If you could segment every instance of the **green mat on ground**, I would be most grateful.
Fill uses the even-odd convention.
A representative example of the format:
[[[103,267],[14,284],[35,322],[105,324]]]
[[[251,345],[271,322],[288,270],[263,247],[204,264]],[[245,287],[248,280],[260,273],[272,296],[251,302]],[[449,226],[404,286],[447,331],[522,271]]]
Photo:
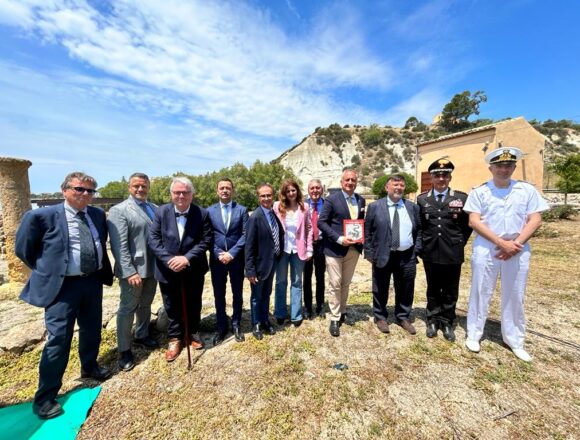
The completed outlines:
[[[47,420],[42,420],[32,413],[32,401],[0,409],[0,432],[2,438],[14,440],[32,439],[36,440],[45,439],[56,439],[63,440],[74,439],[85,420],[89,411],[101,390],[101,386],[93,388],[84,388],[75,390],[56,399],[64,407],[64,412],[61,416]]]

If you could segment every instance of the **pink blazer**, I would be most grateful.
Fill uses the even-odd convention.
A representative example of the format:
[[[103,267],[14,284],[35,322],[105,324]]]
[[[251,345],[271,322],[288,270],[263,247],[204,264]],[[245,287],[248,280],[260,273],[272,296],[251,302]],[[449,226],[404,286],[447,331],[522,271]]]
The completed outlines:
[[[297,253],[299,258],[304,261],[313,255],[313,233],[311,225],[311,215],[306,207],[305,211],[298,209],[296,240]],[[281,215],[279,209],[279,203],[278,201],[274,203],[273,209],[276,215],[280,220],[286,232],[286,228],[285,220]]]

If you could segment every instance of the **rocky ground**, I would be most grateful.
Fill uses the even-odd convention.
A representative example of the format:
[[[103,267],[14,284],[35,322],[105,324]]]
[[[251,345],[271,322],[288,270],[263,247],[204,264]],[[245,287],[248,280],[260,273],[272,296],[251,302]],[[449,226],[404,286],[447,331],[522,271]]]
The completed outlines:
[[[165,363],[162,351],[136,350],[138,365],[131,373],[117,372],[114,329],[118,287],[107,289],[104,304],[104,326],[101,362],[116,370],[113,378],[103,384],[102,391],[78,438],[131,438],[318,439],[343,438],[354,439],[404,437],[417,438],[538,438],[573,439],[580,434],[580,381],[579,377],[580,337],[578,264],[580,235],[578,220],[549,223],[533,241],[533,258],[526,302],[528,329],[526,347],[535,359],[530,365],[519,361],[502,343],[499,322],[499,297],[494,296],[480,354],[473,354],[464,349],[466,308],[470,274],[469,263],[464,266],[458,310],[457,343],[451,345],[440,336],[434,340],[425,337],[425,284],[422,266],[418,267],[414,320],[419,333],[413,337],[394,324],[389,335],[380,334],[372,322],[369,263],[360,260],[351,290],[349,313],[354,323],[343,326],[340,339],[328,335],[328,320],[307,321],[300,327],[282,326],[276,335],[257,342],[250,334],[248,310],[244,314],[247,341],[237,344],[232,337],[216,348],[210,345],[215,320],[208,277],[205,287],[202,329],[208,348],[194,353],[194,367],[188,372],[185,352],[172,364]],[[0,399],[1,406],[31,399],[36,385],[36,371],[41,345],[34,342],[43,336],[41,311],[17,301],[3,300],[0,304]],[[62,391],[97,383],[79,381],[78,356],[73,352]]]

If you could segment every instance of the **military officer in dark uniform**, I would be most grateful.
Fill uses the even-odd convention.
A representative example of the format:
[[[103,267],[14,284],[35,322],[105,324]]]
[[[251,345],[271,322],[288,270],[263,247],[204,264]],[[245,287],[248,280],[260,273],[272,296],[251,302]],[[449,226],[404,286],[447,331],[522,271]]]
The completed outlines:
[[[458,295],[461,266],[464,260],[464,248],[472,231],[468,224],[469,216],[463,209],[467,197],[466,193],[449,188],[449,184],[452,178],[451,174],[454,169],[452,162],[446,159],[438,159],[429,166],[428,170],[431,174],[432,186],[430,190],[419,195],[416,201],[420,208],[422,223],[422,250],[420,255],[423,261],[427,282],[427,324],[426,335],[431,338],[436,337],[438,328],[442,330],[444,338],[450,341],[455,341],[453,326],[456,316],[455,311]]]

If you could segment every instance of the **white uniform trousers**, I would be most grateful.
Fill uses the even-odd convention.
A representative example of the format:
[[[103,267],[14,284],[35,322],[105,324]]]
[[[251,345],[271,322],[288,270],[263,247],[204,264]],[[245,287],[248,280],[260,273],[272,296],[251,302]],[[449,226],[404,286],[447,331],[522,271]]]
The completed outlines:
[[[494,244],[478,236],[474,242],[471,260],[472,280],[467,319],[467,338],[478,342],[482,336],[491,298],[496,285],[498,276],[500,276],[501,296],[501,329],[503,341],[513,349],[523,348],[525,332],[524,298],[530,259],[530,249],[529,244],[525,245],[523,250],[508,260],[500,260],[493,257],[498,252]]]

